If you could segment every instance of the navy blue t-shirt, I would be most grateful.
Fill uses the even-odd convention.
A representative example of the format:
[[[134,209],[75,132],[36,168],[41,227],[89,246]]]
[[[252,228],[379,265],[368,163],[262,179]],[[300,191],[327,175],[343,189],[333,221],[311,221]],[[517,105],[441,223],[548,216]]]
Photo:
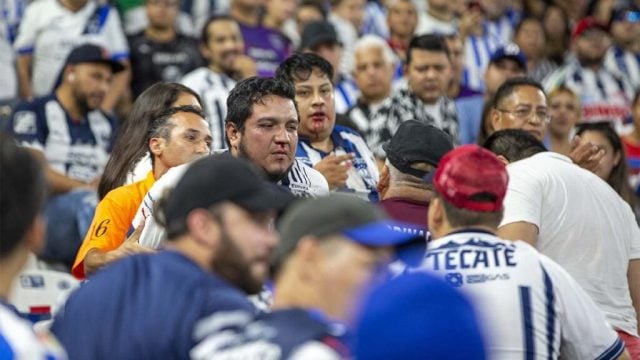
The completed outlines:
[[[100,271],[71,295],[64,308],[54,319],[52,330],[66,349],[70,359],[187,359],[189,352],[196,342],[194,334],[198,321],[214,313],[231,311],[236,312],[246,312],[248,316],[255,316],[255,309],[244,293],[222,279],[203,269],[183,255],[173,251],[165,251],[152,255],[139,255],[128,257]]]

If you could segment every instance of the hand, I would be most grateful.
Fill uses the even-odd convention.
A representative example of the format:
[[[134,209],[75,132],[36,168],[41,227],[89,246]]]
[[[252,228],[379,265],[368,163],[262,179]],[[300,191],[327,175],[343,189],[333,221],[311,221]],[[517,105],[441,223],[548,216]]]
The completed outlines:
[[[348,171],[352,165],[351,161],[354,157],[354,154],[336,155],[331,153],[315,165],[314,168],[321,173],[327,180],[330,189],[336,189],[345,186],[348,176]]]
[[[255,61],[251,58],[245,55],[242,55],[237,57],[233,63],[233,71],[238,79],[235,80],[240,80],[248,78],[257,75],[257,69]]]
[[[605,154],[605,151],[597,146],[589,142],[582,143],[580,137],[576,136],[571,142],[571,152],[569,156],[573,162],[583,168],[592,172],[595,172],[599,165]]]
[[[139,225],[131,235],[115,250],[112,253],[114,259],[120,258],[129,255],[141,253],[154,253],[155,250],[146,247],[139,244],[139,239],[145,224],[145,220],[142,220]]]

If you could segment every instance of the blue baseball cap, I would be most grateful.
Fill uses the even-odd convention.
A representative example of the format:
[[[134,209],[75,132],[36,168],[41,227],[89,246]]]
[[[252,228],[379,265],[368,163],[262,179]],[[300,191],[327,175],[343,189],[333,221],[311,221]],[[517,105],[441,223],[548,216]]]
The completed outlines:
[[[373,289],[364,300],[359,311],[359,319],[356,323],[353,347],[353,355],[359,360],[401,359],[405,360],[442,359],[476,359],[481,360],[487,358],[483,333],[471,303],[458,291],[443,281],[425,273],[418,272],[400,276]]]
[[[394,247],[410,243],[418,238],[415,234],[402,232],[397,229],[407,228],[407,224],[389,219],[385,212],[371,203],[351,195],[336,193],[332,193],[326,196],[315,199],[307,199],[301,200],[291,206],[285,213],[281,219],[278,226],[281,238],[280,244],[276,252],[276,262],[280,262],[293,252],[299,240],[306,235],[312,235],[320,238],[331,235],[343,235],[353,242],[370,247]]]
[[[494,63],[506,58],[516,61],[522,69],[526,70],[527,64],[527,60],[526,56],[519,47],[519,46],[513,43],[511,43],[499,48],[494,52],[492,54],[490,58],[490,62]]]

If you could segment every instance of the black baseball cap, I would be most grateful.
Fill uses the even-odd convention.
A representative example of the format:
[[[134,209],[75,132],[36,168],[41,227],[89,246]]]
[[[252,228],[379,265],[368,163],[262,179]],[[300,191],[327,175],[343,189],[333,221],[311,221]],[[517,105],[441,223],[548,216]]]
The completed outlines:
[[[388,161],[398,170],[405,173],[422,178],[426,175],[425,171],[416,169],[410,166],[418,162],[424,162],[437,167],[440,160],[446,153],[453,149],[453,143],[450,136],[443,131],[431,125],[428,125],[416,120],[407,120],[402,123],[394,135],[388,142],[383,145],[383,148],[386,153]]]
[[[165,203],[163,211],[168,237],[172,238],[185,230],[185,222],[189,213],[195,209],[202,208],[206,209],[218,203],[229,201],[251,212],[262,212],[270,210],[282,210],[294,200],[293,196],[287,189],[265,180],[263,175],[251,164],[245,160],[237,158],[227,154],[206,157],[198,160],[192,164],[170,193]]]
[[[307,24],[304,28],[301,36],[301,40],[299,48],[300,50],[309,49],[313,49],[321,44],[342,44],[339,40],[335,29],[333,25],[326,21],[317,21]]]
[[[116,73],[121,71],[125,68],[120,62],[113,60],[107,50],[97,45],[87,43],[74,48],[67,57],[66,64],[95,63],[102,63],[110,66],[113,73]]]

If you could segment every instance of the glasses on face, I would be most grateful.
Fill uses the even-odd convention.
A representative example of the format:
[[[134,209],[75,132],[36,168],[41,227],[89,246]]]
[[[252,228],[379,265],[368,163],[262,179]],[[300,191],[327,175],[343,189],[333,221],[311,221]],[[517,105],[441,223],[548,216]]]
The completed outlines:
[[[523,122],[525,122],[533,118],[537,118],[544,123],[549,123],[551,118],[549,113],[547,109],[543,109],[523,108],[514,110],[498,109],[495,110],[512,115],[515,118]]]

